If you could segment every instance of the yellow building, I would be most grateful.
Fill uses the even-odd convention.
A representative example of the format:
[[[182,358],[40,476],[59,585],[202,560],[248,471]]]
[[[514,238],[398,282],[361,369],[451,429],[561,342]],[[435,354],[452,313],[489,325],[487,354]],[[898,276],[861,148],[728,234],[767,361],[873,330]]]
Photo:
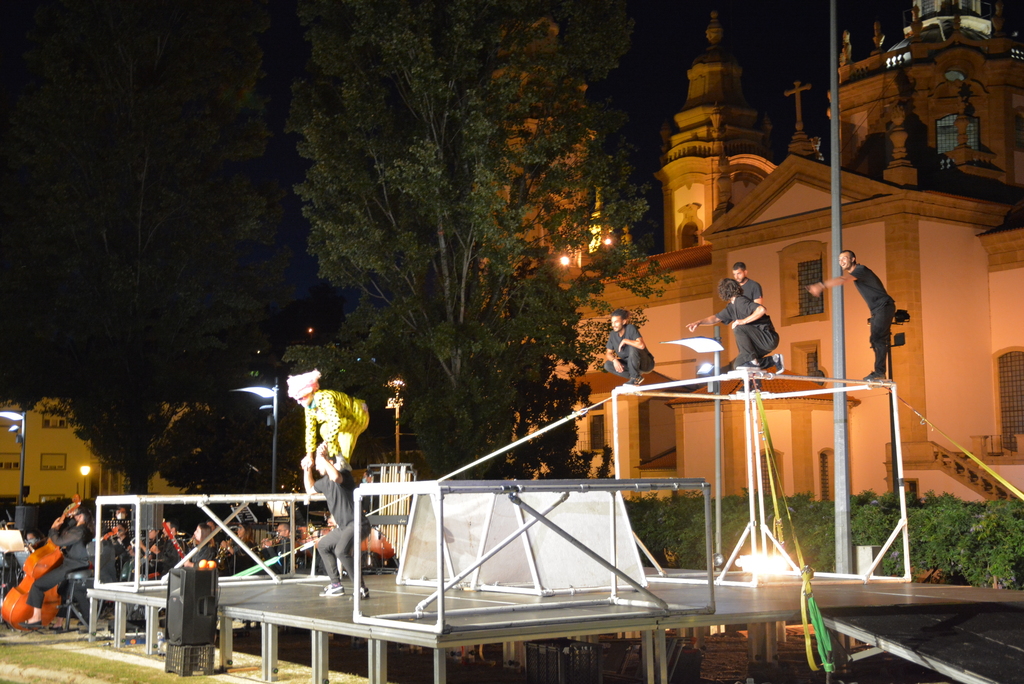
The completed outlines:
[[[1024,315],[1015,295],[1024,289],[1024,202],[1024,117],[1024,45],[1003,34],[1001,13],[983,19],[980,2],[965,0],[960,7],[913,1],[913,19],[900,42],[854,63],[845,51],[840,70],[842,161],[843,248],[855,250],[859,262],[874,270],[910,321],[892,329],[907,341],[893,350],[894,376],[901,398],[1019,488],[1024,485]],[[714,287],[741,260],[761,286],[791,375],[830,375],[832,354],[830,297],[809,297],[804,286],[831,276],[830,171],[798,123],[786,158],[775,166],[767,148],[770,125],[760,124],[741,93],[741,67],[722,46],[723,29],[713,14],[705,52],[692,63],[687,104],[674,116],[675,128],[663,132],[664,148],[658,177],[663,187],[666,254],[651,257],[675,277],[663,296],[645,301],[612,289],[608,296],[618,307],[643,309],[648,320],[641,333],[658,358],[657,372],[676,379],[694,378],[696,358],[687,348],[657,343],[692,336],[685,325],[723,309]],[[833,424],[831,401],[803,399],[770,404],[769,421],[787,491],[831,497]],[[1007,492],[962,456],[960,447],[930,429],[904,408],[900,420],[907,482],[912,491],[946,491],[964,498],[1002,498]],[[660,407],[623,409],[620,418],[628,436],[664,427],[643,420],[671,409],[676,474],[685,477],[713,477],[713,416],[710,402],[640,399]],[[890,489],[888,395],[881,390],[859,393],[849,407],[851,491]],[[866,306],[853,285],[844,288],[847,376],[860,378],[873,369]],[[724,413],[725,492],[734,495],[744,486],[741,422],[728,408]],[[619,466],[637,476],[657,456],[659,473],[665,471],[668,452],[640,454],[634,437]],[[583,438],[596,444],[602,427],[610,442],[610,420],[602,414],[589,417]],[[737,353],[728,326],[722,326],[726,362]]]

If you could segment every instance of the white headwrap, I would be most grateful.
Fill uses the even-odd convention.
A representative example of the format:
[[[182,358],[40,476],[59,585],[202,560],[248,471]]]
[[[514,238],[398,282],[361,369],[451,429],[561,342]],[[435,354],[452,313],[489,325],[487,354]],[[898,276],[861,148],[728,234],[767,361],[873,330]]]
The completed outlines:
[[[304,374],[289,376],[287,380],[288,388],[288,395],[292,398],[297,400],[319,389],[319,381],[321,374],[317,369]]]

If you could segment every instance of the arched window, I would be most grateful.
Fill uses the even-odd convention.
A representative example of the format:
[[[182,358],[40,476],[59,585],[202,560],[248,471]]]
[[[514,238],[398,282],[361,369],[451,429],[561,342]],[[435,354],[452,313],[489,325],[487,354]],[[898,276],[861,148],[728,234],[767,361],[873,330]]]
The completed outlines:
[[[1017,450],[1016,435],[1024,433],[1024,351],[1010,351],[998,357],[997,361],[1000,403],[1000,422],[1004,445],[1009,444],[1012,449]]]

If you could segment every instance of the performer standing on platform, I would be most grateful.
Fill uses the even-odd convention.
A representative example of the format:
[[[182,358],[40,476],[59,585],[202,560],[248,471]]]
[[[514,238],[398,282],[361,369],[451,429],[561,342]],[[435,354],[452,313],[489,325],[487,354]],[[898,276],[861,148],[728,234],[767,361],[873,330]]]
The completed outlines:
[[[324,390],[319,388],[320,371],[314,370],[308,373],[288,377],[288,394],[305,408],[306,431],[305,435],[306,457],[312,461],[314,454],[329,456],[332,461],[340,455],[348,466],[358,437],[369,424],[369,412],[365,401],[334,390]],[[318,430],[322,443],[317,447]]]
[[[83,507],[79,507],[69,514],[58,517],[51,526],[49,537],[62,551],[64,558],[62,563],[34,581],[28,594],[26,602],[33,610],[31,618],[20,625],[23,629],[34,630],[42,628],[42,609],[45,593],[62,582],[69,572],[89,568],[91,560],[87,545],[93,539],[94,529],[92,512]]]
[[[778,374],[784,372],[783,358],[781,354],[768,355],[778,346],[779,337],[764,306],[758,305],[742,294],[744,290],[735,279],[723,278],[718,285],[718,293],[720,298],[727,302],[727,307],[718,313],[688,324],[687,329],[692,333],[699,325],[730,324],[735,336],[739,354],[722,372],[727,372],[733,368],[746,367],[766,369],[774,365]]]
[[[314,457],[308,455],[302,459],[302,465],[305,488],[308,494],[320,493],[324,494],[330,512],[338,527],[318,540],[316,546],[323,559],[326,572],[331,581],[319,596],[337,596],[345,594],[337,566],[339,559],[344,570],[354,582],[355,575],[353,554],[356,541],[356,533],[354,525],[354,505],[353,492],[356,486],[350,470],[340,458],[335,464],[319,453]],[[359,536],[359,541],[369,534],[369,527],[364,517]],[[369,599],[369,592],[364,583],[359,589],[361,599]],[[322,476],[314,481],[313,468]]]
[[[733,266],[733,273],[734,279],[742,286],[742,294],[755,303],[759,305],[763,305],[763,294],[761,285],[747,276],[747,268],[745,262],[736,262]]]
[[[855,253],[851,250],[844,250],[839,257],[839,263],[844,275],[807,286],[807,290],[814,296],[820,296],[826,288],[842,286],[852,281],[865,301],[870,311],[870,344],[875,354],[874,369],[864,380],[868,381],[883,380],[888,377],[887,364],[891,327],[896,311],[895,302],[889,295],[877,275],[865,266],[857,262]]]
[[[627,384],[640,385],[643,381],[643,374],[651,372],[655,366],[655,360],[645,343],[638,329],[629,322],[629,311],[617,308],[610,316],[611,331],[606,346],[606,360],[604,366],[606,371],[629,379]]]

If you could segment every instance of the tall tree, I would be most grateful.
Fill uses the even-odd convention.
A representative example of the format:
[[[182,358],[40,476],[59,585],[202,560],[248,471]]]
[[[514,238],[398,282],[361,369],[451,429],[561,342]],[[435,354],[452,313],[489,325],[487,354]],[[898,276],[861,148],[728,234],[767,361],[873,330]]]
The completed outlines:
[[[262,59],[256,36],[268,26],[260,0],[140,0],[114,3],[97,0],[63,0],[45,5],[37,14],[36,43],[28,61],[38,81],[18,102],[5,144],[13,174],[5,179],[2,198],[9,220],[2,230],[4,325],[0,334],[5,358],[20,359],[0,372],[0,393],[27,402],[45,396],[60,399],[52,408],[66,415],[104,463],[125,473],[129,492],[143,493],[157,468],[153,449],[169,426],[198,402],[231,386],[224,378],[240,374],[260,340],[256,326],[275,285],[275,267],[254,256],[254,248],[272,242],[278,190],[255,188],[239,171],[239,163],[262,154],[266,133],[256,89]]]
[[[638,218],[643,207],[628,184],[628,170],[621,149],[605,150],[607,136],[621,124],[621,117],[586,97],[586,84],[607,74],[627,48],[631,25],[619,0],[302,0],[299,10],[313,48],[308,78],[295,86],[291,126],[303,136],[299,151],[314,162],[300,188],[312,226],[310,248],[320,259],[321,275],[362,293],[359,308],[347,321],[344,351],[297,349],[290,358],[331,371],[324,380],[375,387],[397,375],[407,383],[402,417],[409,421],[433,469],[439,475],[529,431],[557,405],[567,409],[587,391],[575,382],[552,382],[558,372],[574,380],[593,359],[593,349],[579,333],[580,307],[597,304],[607,278],[641,290],[651,287],[651,276],[636,265],[637,250],[626,243],[588,253],[595,236],[611,235]],[[547,408],[521,395],[526,385],[548,388]],[[604,202],[599,227],[592,216],[599,188]],[[562,254],[583,262],[581,268],[560,265]]]

